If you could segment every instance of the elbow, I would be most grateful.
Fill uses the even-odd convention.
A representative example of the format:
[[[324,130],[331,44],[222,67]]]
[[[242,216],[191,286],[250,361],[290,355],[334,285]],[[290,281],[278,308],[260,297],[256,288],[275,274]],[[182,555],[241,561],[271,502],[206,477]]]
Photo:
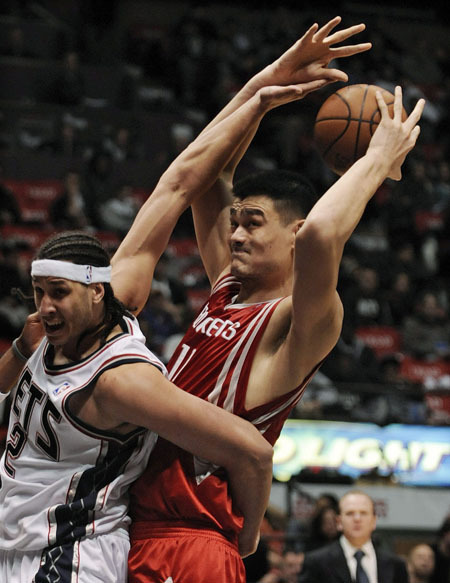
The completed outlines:
[[[272,473],[273,457],[273,448],[267,440],[261,436],[258,445],[249,452],[244,463],[248,471],[251,467],[254,474],[260,475]]]
[[[345,241],[341,237],[338,229],[332,221],[325,221],[317,218],[310,220],[306,220],[302,227],[298,231],[296,237],[296,251],[303,253],[308,253],[308,257],[312,253],[334,254],[342,251]]]

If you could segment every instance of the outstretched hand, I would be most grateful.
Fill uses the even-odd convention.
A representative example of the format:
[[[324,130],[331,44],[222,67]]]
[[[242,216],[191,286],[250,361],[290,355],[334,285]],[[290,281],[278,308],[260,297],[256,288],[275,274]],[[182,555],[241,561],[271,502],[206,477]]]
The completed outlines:
[[[322,79],[326,84],[338,81],[347,81],[348,77],[346,73],[338,69],[328,68],[329,63],[333,60],[354,55],[371,49],[371,42],[336,47],[336,45],[365,30],[365,24],[357,25],[332,33],[333,29],[341,22],[341,17],[337,16],[320,28],[317,23],[311,26],[307,32],[290,48],[273,63],[261,71],[252,81],[258,82],[260,87],[264,85],[280,85],[304,83],[314,80]]]
[[[415,145],[420,132],[420,127],[418,123],[421,117],[425,104],[425,99],[419,99],[411,113],[404,122],[402,119],[402,90],[400,86],[395,87],[395,95],[393,113],[393,118],[389,112],[388,107],[383,98],[380,91],[376,92],[376,97],[381,116],[380,122],[373,136],[369,145],[368,152],[376,152],[378,159],[384,159],[389,166],[388,177],[394,180],[400,180],[402,176],[401,167],[408,153],[412,150]]]
[[[302,99],[311,92],[320,88],[327,84],[327,80],[322,79],[312,81],[303,83],[299,83],[295,85],[279,86],[271,86],[265,87],[259,90],[259,94],[264,111],[268,111],[282,105]]]

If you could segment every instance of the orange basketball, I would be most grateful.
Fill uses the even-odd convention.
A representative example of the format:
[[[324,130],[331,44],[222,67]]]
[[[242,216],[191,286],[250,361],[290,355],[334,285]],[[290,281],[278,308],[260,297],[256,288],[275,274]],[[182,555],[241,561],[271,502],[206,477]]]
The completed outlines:
[[[365,84],[345,86],[328,97],[321,107],[316,117],[314,128],[314,139],[319,151],[327,164],[336,174],[341,175],[357,160],[366,153],[371,138],[377,127],[380,120],[380,114],[376,99],[375,92],[379,90],[387,104],[391,117],[393,112],[394,95],[378,86]],[[407,117],[406,111],[403,110],[403,120]]]

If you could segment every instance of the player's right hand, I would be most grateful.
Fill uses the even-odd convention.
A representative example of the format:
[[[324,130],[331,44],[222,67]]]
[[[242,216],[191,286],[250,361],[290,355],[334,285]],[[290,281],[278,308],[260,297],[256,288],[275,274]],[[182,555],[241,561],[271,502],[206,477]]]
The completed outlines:
[[[44,335],[44,329],[40,318],[37,312],[35,312],[27,316],[25,324],[20,335],[17,340],[17,344],[19,349],[25,356],[30,357],[38,346]]]

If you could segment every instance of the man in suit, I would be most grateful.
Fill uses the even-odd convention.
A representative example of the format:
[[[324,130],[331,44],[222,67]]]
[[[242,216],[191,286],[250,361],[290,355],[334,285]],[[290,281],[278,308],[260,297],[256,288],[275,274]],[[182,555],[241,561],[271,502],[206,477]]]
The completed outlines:
[[[402,559],[379,549],[374,546],[371,539],[372,534],[376,527],[376,518],[373,500],[365,493],[358,490],[353,490],[346,493],[339,501],[338,527],[342,534],[338,540],[319,549],[306,554],[302,571],[299,577],[299,583],[408,583],[408,576],[406,566]]]

